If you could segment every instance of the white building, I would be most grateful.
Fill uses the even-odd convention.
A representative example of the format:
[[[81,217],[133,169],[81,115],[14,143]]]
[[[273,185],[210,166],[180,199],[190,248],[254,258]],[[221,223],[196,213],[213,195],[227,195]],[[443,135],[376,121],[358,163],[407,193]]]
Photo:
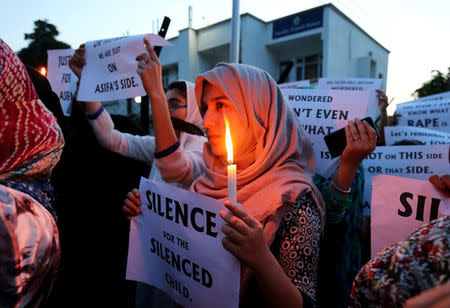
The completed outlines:
[[[389,51],[330,3],[309,10],[300,12],[268,22],[262,20],[248,13],[241,15],[240,24],[240,49],[239,62],[256,66],[268,72],[276,82],[290,61],[293,66],[285,82],[310,79],[314,86],[314,80],[320,77],[379,78],[383,80],[382,89],[385,91]],[[180,31],[178,36],[169,40],[176,46],[162,48],[160,59],[163,66],[163,82],[166,87],[169,82],[180,79],[194,82],[198,75],[212,68],[220,61],[228,62],[230,58],[231,24],[230,19],[199,29],[187,28]],[[104,105],[108,111],[117,114],[132,114],[138,117],[141,111],[139,104],[113,101]]]
[[[239,62],[256,66],[268,72],[277,81],[289,61],[293,61],[293,66],[285,82],[323,77],[346,77],[383,78],[383,90],[386,86],[387,67],[389,51],[375,40],[355,23],[330,3],[309,10],[300,12],[268,22],[262,20],[248,13],[241,15],[240,24],[240,47]],[[162,48],[160,59],[163,66],[163,78],[165,86],[173,80],[182,79],[192,81],[201,73],[210,69],[217,63],[221,61],[228,62],[230,57],[231,27],[231,19],[223,21],[200,29],[187,28],[180,31],[178,36],[169,40],[176,46]]]

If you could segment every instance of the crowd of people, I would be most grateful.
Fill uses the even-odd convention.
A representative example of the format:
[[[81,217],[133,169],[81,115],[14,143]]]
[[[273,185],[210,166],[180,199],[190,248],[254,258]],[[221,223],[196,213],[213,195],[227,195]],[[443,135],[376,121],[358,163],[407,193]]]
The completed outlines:
[[[345,126],[346,146],[334,171],[327,178],[314,173],[314,152],[311,142],[294,115],[278,85],[268,73],[248,64],[220,63],[196,78],[195,83],[180,80],[163,87],[161,65],[149,42],[145,41],[147,52],[136,57],[136,69],[151,103],[154,136],[144,135],[139,129],[119,128],[120,120],[107,112],[100,102],[73,101],[73,118],[84,125],[87,133],[73,132],[73,125],[61,113],[45,81],[38,83],[32,69],[27,69],[6,43],[0,40],[0,207],[1,211],[0,232],[0,307],[56,307],[75,302],[90,307],[104,305],[122,307],[175,307],[180,306],[161,290],[141,283],[125,284],[125,275],[128,220],[141,213],[141,200],[137,187],[140,175],[225,202],[225,209],[220,214],[225,223],[221,231],[225,234],[221,245],[241,263],[239,307],[403,307],[443,307],[449,304],[450,219],[446,216],[433,220],[400,242],[385,248],[371,259],[366,252],[370,244],[368,219],[363,216],[364,171],[360,163],[384,141],[377,140],[376,132],[367,122],[354,119]],[[121,197],[120,206],[109,204],[105,197],[89,202],[90,195],[71,187],[69,177],[78,172],[81,182],[97,173],[114,182]],[[227,199],[227,153],[225,145],[225,118],[230,125],[237,168],[237,206]],[[82,139],[91,139],[106,152],[129,159],[121,162],[107,161],[99,155],[85,155],[90,166],[80,171],[73,165],[80,155],[73,155],[78,147],[90,147]],[[119,233],[101,249],[97,247],[102,217],[109,206],[122,211],[118,229],[109,223],[106,231]],[[71,69],[80,79],[85,63],[85,46],[81,44],[69,62]],[[448,198],[450,175],[430,177],[430,182]],[[380,126],[389,125],[386,112],[387,96],[379,90]],[[120,163],[131,178],[114,177]],[[106,163],[105,169],[115,169],[109,178],[97,164]],[[112,187],[99,189],[97,194],[108,194]],[[113,262],[106,260],[116,251],[119,257]],[[101,284],[105,284],[112,289],[98,293]],[[114,298],[119,294],[127,294],[120,299]],[[77,287],[74,280],[82,278]]]

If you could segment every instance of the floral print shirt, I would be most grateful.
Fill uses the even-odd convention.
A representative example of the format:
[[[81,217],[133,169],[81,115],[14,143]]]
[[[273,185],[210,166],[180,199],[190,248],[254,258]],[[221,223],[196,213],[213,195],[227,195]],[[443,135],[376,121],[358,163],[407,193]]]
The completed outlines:
[[[358,274],[353,284],[350,299],[349,307],[402,307],[407,299],[435,286],[444,284],[450,281],[450,216],[443,216],[424,225],[404,240],[389,246],[382,250],[365,265]]]
[[[285,211],[281,222],[270,248],[275,257],[278,261],[282,268],[302,295],[303,303],[303,307],[316,307],[317,283],[320,239],[322,234],[321,229],[319,211],[313,197],[309,191],[301,194],[296,201],[285,203]],[[241,302],[239,307],[264,307],[264,299],[257,287],[257,281],[252,281],[250,289],[246,293]]]

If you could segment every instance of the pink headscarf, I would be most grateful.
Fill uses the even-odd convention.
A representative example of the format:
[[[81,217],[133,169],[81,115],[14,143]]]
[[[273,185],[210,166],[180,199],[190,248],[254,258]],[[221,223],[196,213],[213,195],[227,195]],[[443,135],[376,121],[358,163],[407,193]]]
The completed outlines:
[[[243,205],[243,209],[265,225],[266,241],[270,244],[273,240],[284,210],[281,206],[286,202],[294,202],[304,190],[311,190],[320,212],[323,228],[325,212],[323,200],[320,193],[312,181],[312,171],[314,167],[314,155],[310,141],[295,118],[291,109],[287,104],[281,90],[269,74],[257,68],[248,65],[238,64],[219,63],[211,70],[199,76],[196,81],[196,97],[198,102],[202,99],[205,81],[220,89],[234,104],[247,128],[247,138],[243,147],[237,150],[235,157],[237,161],[242,157],[254,156],[254,162],[244,170],[237,170],[237,202]],[[223,200],[227,199],[227,168],[212,152],[207,142],[204,148],[204,157],[206,164],[206,172],[192,184],[191,189],[200,194]]]

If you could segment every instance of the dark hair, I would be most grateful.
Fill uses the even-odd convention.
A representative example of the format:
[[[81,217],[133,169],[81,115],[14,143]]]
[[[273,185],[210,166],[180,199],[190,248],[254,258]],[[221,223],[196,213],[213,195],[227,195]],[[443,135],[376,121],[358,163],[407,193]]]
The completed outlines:
[[[394,145],[424,145],[426,144],[418,140],[410,139],[403,139],[391,144]]]
[[[170,90],[175,90],[179,91],[180,94],[186,98],[187,96],[187,90],[186,83],[183,81],[172,81],[167,87],[166,92]]]
[[[204,136],[204,133],[202,129],[191,123],[187,122],[186,121],[171,117],[172,124],[174,129],[177,130],[193,135],[202,136]]]

